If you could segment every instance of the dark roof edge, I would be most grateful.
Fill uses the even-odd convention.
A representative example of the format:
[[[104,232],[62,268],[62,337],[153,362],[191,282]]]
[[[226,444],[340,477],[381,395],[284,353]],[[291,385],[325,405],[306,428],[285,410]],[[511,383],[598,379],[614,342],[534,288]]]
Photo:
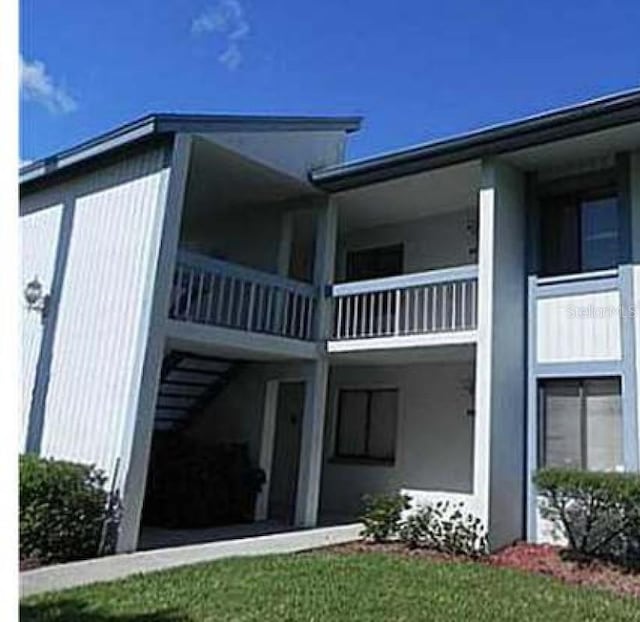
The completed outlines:
[[[341,117],[277,116],[210,115],[202,114],[149,114],[74,146],[33,162],[21,167],[19,175],[21,184],[30,182],[123,146],[140,141],[154,134],[166,134],[179,132],[252,131],[267,131],[276,129],[282,131],[313,131],[324,130],[343,131],[347,133],[356,131],[361,127],[362,118],[357,116]]]
[[[549,142],[640,120],[640,88],[538,114],[514,121],[482,128],[467,133],[366,159],[349,162],[314,171],[310,176],[312,182],[325,190],[339,191],[479,158]]]

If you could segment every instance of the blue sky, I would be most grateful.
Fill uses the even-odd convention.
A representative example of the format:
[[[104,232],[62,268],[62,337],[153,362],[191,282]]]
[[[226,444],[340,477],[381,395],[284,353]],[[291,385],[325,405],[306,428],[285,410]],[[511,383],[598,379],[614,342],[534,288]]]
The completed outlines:
[[[34,160],[152,111],[263,114],[360,114],[365,116],[365,127],[352,142],[349,157],[363,157],[640,85],[640,2],[633,0],[600,1],[432,0],[393,2],[334,0],[307,2],[298,0],[132,0],[86,1],[22,0],[21,5],[21,158]]]

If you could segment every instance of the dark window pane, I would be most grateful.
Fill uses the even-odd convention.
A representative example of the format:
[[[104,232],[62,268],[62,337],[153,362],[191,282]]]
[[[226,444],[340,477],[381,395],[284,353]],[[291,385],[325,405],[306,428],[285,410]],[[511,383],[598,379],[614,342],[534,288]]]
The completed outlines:
[[[397,392],[393,390],[372,392],[370,410],[370,422],[368,452],[370,457],[387,460],[393,460],[395,451],[397,412]]]
[[[344,390],[340,392],[335,451],[337,457],[392,462],[395,456],[397,417],[397,389],[381,389],[379,390]]]
[[[403,245],[395,245],[391,246],[356,251],[347,252],[346,275],[347,281],[361,280],[375,278],[381,278],[400,275],[403,271]]]
[[[544,384],[544,450],[545,466],[581,468],[581,406],[580,387],[578,382],[568,381],[549,381]]]
[[[553,200],[543,207],[541,222],[541,250],[542,274],[547,275],[552,275],[572,273],[579,271],[579,233],[577,205],[570,199]]]
[[[622,446],[622,415],[620,383],[618,379],[593,379],[585,382],[586,423],[587,429],[587,469],[595,471],[609,471],[622,470],[624,466]]]
[[[619,258],[619,237],[618,204],[615,196],[596,200],[584,201],[581,206],[582,266],[582,271],[589,271],[613,267],[617,265]]]
[[[336,453],[340,456],[365,456],[367,420],[367,411],[368,395],[366,391],[344,391],[340,393]]]

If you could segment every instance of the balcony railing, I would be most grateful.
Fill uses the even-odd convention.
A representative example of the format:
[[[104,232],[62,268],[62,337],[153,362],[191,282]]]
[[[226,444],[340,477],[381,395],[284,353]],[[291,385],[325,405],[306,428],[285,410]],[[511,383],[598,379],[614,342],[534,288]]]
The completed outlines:
[[[314,337],[314,320],[317,303],[316,289],[311,285],[194,253],[181,250],[178,254],[169,316],[173,319],[311,341]]]
[[[335,285],[331,290],[334,301],[334,321],[332,338],[338,340],[399,336],[471,330],[477,327],[477,265],[459,267]]]

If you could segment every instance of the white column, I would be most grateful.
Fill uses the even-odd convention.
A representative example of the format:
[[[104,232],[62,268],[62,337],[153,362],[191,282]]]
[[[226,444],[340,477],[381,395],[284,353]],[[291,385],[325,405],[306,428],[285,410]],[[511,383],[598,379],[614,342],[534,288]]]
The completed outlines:
[[[254,515],[256,521],[266,520],[268,516],[269,498],[274,447],[277,416],[278,397],[280,380],[268,380],[266,383],[264,400],[260,455],[259,460],[260,467],[265,473],[266,480],[257,499]]]
[[[314,526],[317,522],[317,518],[323,455],[323,446],[329,366],[326,354],[326,342],[331,320],[331,301],[325,297],[325,289],[333,280],[337,224],[337,214],[335,205],[329,197],[318,209],[318,224],[314,265],[314,281],[319,293],[316,321],[316,333],[318,341],[318,357],[316,361],[307,364],[305,400],[300,455],[300,460],[295,517],[295,524],[299,526]]]
[[[328,377],[328,361],[324,357],[307,365],[307,375],[303,418],[298,481],[295,512],[295,525],[309,527],[316,525],[317,521],[323,454],[323,445]]]
[[[523,175],[506,163],[490,160],[482,163],[482,185],[479,198],[479,256],[478,339],[476,357],[476,410],[474,452],[474,491],[489,529],[490,542],[493,548],[522,536],[524,529],[523,497],[525,466],[526,370],[526,213]]]

